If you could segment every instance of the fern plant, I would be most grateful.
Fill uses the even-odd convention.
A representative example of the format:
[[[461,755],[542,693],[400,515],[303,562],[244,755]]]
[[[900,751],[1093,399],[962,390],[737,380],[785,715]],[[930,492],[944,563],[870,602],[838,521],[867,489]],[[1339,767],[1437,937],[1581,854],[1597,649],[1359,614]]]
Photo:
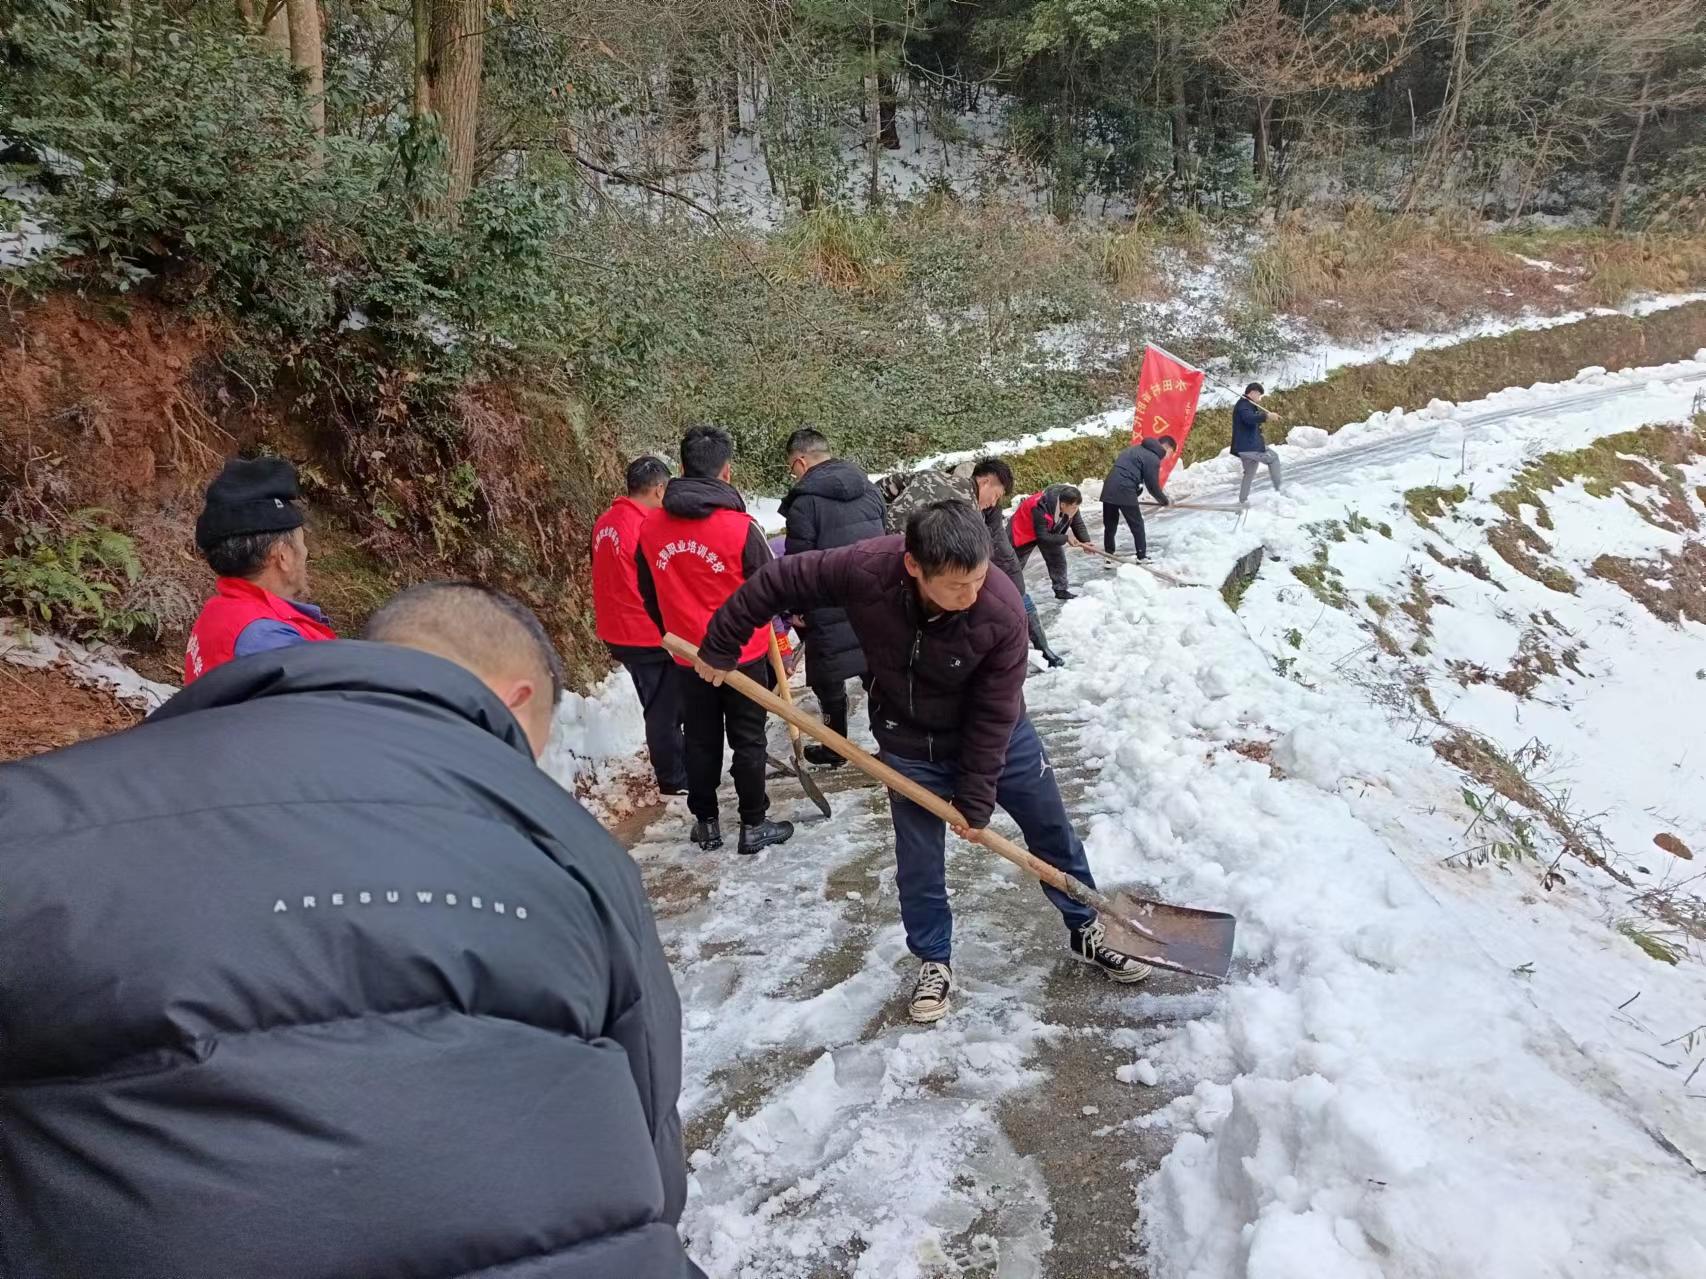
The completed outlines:
[[[108,513],[95,507],[71,512],[55,526],[30,524],[13,538],[12,553],[0,558],[0,610],[20,617],[26,626],[37,624],[76,638],[120,639],[144,629],[157,629],[157,619],[147,610],[122,606],[123,594],[141,577],[142,566],[131,537],[110,526]]]

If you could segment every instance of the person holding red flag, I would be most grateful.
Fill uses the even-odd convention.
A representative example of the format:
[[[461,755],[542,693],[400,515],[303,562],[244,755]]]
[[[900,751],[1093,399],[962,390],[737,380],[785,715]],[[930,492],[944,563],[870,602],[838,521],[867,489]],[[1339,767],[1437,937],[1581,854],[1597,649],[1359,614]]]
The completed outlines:
[[[186,686],[211,670],[237,658],[302,643],[335,640],[337,636],[321,609],[300,599],[307,592],[309,560],[297,474],[291,463],[281,457],[230,458],[208,488],[195,532],[197,546],[218,578],[214,595],[207,600],[191,629],[186,648],[183,677]]]
[[[1264,423],[1271,418],[1277,419],[1278,415],[1259,406],[1265,391],[1260,382],[1250,382],[1235,405],[1233,413],[1233,437],[1230,450],[1242,464],[1242,477],[1239,496],[1239,506],[1247,505],[1252,483],[1258,469],[1263,463],[1267,466],[1272,487],[1276,494],[1282,490],[1283,468],[1279,456],[1266,444],[1262,429]]]
[[[661,646],[661,635],[640,597],[635,555],[640,527],[650,512],[660,508],[670,471],[662,460],[650,455],[633,459],[626,471],[626,494],[618,497],[594,525],[592,536],[592,579],[596,632],[614,659],[627,670],[642,706],[648,754],[659,792],[664,795],[682,795],[687,789],[680,689],[671,659]]]
[[[1059,600],[1072,600],[1065,550],[1066,545],[1089,546],[1089,535],[1080,513],[1082,494],[1075,485],[1057,484],[1021,500],[1009,521],[1007,532],[1022,571],[1033,552],[1040,550],[1050,577],[1055,596]]]
[[[667,482],[659,509],[650,511],[640,526],[635,560],[639,595],[657,629],[701,645],[712,615],[739,587],[773,559],[763,531],[746,512],[743,498],[730,482],[733,441],[721,427],[702,425],[691,428],[681,442],[681,476]],[[733,753],[732,773],[738,795],[740,824],[739,853],[752,854],[792,837],[792,823],[767,820],[765,710],[734,691],[703,683],[677,658],[676,675],[683,713],[688,806],[695,820],[690,839],[705,851],[722,847],[717,791],[722,771],[724,737]],[[773,686],[768,654],[771,621],[768,617],[741,637],[736,663],[742,673],[767,688]]]
[[[1115,551],[1120,518],[1124,518],[1133,534],[1137,559],[1144,562],[1148,557],[1145,527],[1139,500],[1141,491],[1146,490],[1162,507],[1171,504],[1163,491],[1163,466],[1176,450],[1176,442],[1169,436],[1161,436],[1127,448],[1119,455],[1104,482],[1102,491],[1103,511],[1103,546],[1110,555]]]

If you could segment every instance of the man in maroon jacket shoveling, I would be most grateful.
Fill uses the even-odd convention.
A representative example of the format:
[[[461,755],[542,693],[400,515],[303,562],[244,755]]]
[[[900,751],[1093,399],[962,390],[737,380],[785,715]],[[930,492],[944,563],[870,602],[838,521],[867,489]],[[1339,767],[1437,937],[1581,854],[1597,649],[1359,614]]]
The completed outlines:
[[[1092,885],[1082,844],[1070,823],[1045,750],[1024,709],[1023,692],[1028,642],[1026,617],[1018,591],[1002,573],[990,574],[991,540],[983,516],[967,501],[949,500],[926,505],[908,518],[905,535],[872,539],[839,549],[790,555],[760,569],[717,609],[708,626],[695,668],[703,679],[720,685],[753,628],[776,614],[832,606],[844,609],[871,669],[870,719],[884,762],[954,803],[968,824],[955,833],[976,842],[998,803],[1017,822],[1032,853]],[[950,1010],[952,919],[945,886],[944,823],[904,797],[891,793],[900,903],[909,949],[922,961],[909,1008],[914,1021],[934,1022]],[[1122,983],[1142,980],[1151,969],[1108,945],[1096,913],[1047,886],[1044,891],[1066,920],[1072,952]]]

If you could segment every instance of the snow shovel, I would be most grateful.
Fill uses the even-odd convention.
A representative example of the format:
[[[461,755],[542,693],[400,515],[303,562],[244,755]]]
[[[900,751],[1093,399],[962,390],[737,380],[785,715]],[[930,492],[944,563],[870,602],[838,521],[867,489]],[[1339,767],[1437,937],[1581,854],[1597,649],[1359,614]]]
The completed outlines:
[[[784,715],[792,748],[793,762],[790,770],[800,783],[806,794],[827,819],[833,815],[829,802],[808,772],[800,729],[791,716]],[[769,633],[769,653],[771,664],[776,676],[782,702],[792,711],[793,707],[789,678],[774,628]]]
[[[1087,543],[1081,543],[1081,548],[1116,565],[1138,567],[1150,573],[1161,580],[1175,586],[1196,586],[1204,584],[1188,581],[1144,563],[1133,560],[1126,560]]]
[[[1172,905],[1119,892],[1107,896],[1037,857],[997,833],[985,829],[977,842],[1083,905],[1096,911],[1107,930],[1108,944],[1151,965],[1222,981],[1230,969],[1236,920],[1229,914]],[[737,671],[726,672],[725,681],[736,690],[836,752],[876,780],[953,826],[965,826],[964,818],[947,801],[868,754],[854,743]],[[697,658],[697,647],[672,634],[664,634],[663,645],[670,653],[689,662]]]

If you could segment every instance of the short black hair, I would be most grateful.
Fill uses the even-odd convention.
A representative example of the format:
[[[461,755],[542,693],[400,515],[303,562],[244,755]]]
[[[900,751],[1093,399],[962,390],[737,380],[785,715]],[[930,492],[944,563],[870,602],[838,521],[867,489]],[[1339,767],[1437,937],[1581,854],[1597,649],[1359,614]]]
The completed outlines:
[[[632,495],[648,491],[660,484],[666,483],[670,477],[667,465],[658,457],[651,455],[642,455],[629,463],[626,473],[627,494]]]
[[[475,671],[501,668],[503,660],[515,661],[518,641],[550,682],[553,707],[560,702],[566,683],[563,664],[546,630],[532,610],[508,594],[476,581],[451,580],[421,583],[399,592],[370,617],[360,636],[367,641],[400,644],[436,654]],[[506,634],[505,621],[515,624]]]
[[[986,476],[995,476],[1002,485],[1004,493],[1009,495],[1013,492],[1014,478],[1010,467],[1002,458],[990,456],[976,460],[971,474],[974,480]]]
[[[1164,446],[1169,452],[1176,452],[1178,447],[1177,442],[1173,437],[1165,435],[1156,437],[1156,442]]]
[[[204,559],[217,576],[246,579],[256,576],[264,567],[267,555],[274,543],[289,538],[293,530],[278,530],[234,535],[219,539],[204,549]]]
[[[822,433],[811,427],[803,427],[793,431],[788,438],[785,455],[789,458],[799,455],[811,456],[821,454],[829,454],[831,450],[830,442]]]
[[[991,555],[990,533],[983,514],[967,500],[952,498],[924,505],[908,518],[905,530],[905,547],[926,577],[933,577],[948,569],[971,571],[987,562]]]
[[[1062,485],[1057,495],[1057,501],[1062,504],[1082,505],[1082,493],[1078,487],[1071,485]]]
[[[1252,381],[1245,387],[1245,394],[1252,392],[1260,394],[1265,394],[1265,389],[1261,383]]]
[[[683,437],[680,448],[683,476],[698,478],[716,478],[721,470],[733,458],[734,448],[732,438],[726,430],[717,426],[704,424],[691,427]]]

